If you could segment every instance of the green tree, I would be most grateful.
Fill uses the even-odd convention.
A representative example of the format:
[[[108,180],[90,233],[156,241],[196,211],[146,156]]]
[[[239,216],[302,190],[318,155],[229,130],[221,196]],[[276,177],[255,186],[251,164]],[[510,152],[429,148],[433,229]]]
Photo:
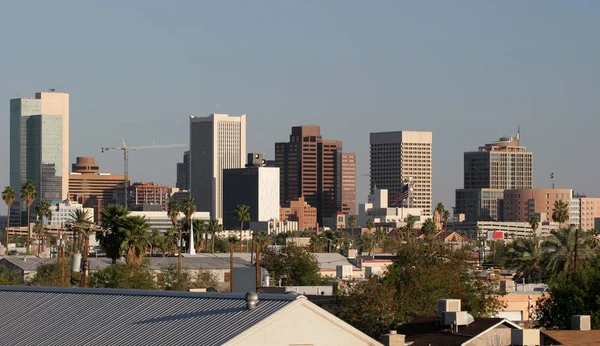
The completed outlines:
[[[261,263],[273,276],[276,283],[280,279],[285,280],[287,285],[303,286],[318,285],[321,281],[318,262],[314,256],[308,251],[306,247],[300,247],[293,245],[289,245],[278,251],[266,248],[261,254]]]
[[[9,270],[6,266],[2,265],[0,265],[0,285],[22,285],[23,283],[22,277],[21,277],[16,273],[12,271]]]
[[[112,263],[115,264],[117,259],[121,257],[124,242],[126,241],[126,235],[123,228],[125,221],[129,214],[129,212],[126,207],[116,204],[112,204],[103,208],[101,212],[101,226],[107,231],[101,231],[97,232],[97,238],[100,242],[100,246],[104,249],[108,257],[112,259]]]
[[[127,255],[127,264],[141,264],[141,261],[145,254],[146,250],[149,245],[149,234],[150,226],[144,216],[128,216],[125,220],[123,227],[125,235],[125,241],[122,245]]]
[[[539,220],[536,215],[532,216],[531,217],[529,221],[530,226],[534,235],[539,226]]]
[[[516,270],[515,280],[518,282],[525,278],[527,282],[541,282],[543,277],[542,270],[542,241],[535,234],[531,237],[526,237],[518,238],[510,244],[508,252],[508,260],[506,264],[508,268]]]
[[[358,240],[358,248],[359,252],[372,252],[374,251],[375,243],[374,235],[370,233],[364,233]]]
[[[366,223],[366,227],[369,232],[374,228],[374,224],[373,219],[369,218],[371,219],[368,219]]]
[[[444,212],[442,216],[442,218],[444,226],[444,230],[446,230],[449,218],[450,218],[450,215],[448,210],[444,210]]]
[[[31,238],[30,240],[30,235],[29,228],[30,230],[31,212],[31,206],[37,198],[37,188],[34,181],[28,179],[21,188],[20,193],[22,201],[27,205],[27,221],[26,225],[28,229],[28,232],[26,246],[28,252]]]
[[[348,228],[350,229],[350,233],[353,237],[354,235],[354,231],[357,226],[357,220],[356,215],[350,215],[348,218],[347,222]]]
[[[413,215],[409,215],[405,218],[404,222],[407,224],[404,226],[406,233],[406,240],[407,244],[410,244],[412,239],[412,234],[414,227],[415,223],[415,219]]]
[[[215,249],[215,242],[216,234],[222,231],[222,226],[219,222],[219,220],[210,220],[208,223],[208,231],[210,231],[212,244],[211,245],[211,253],[214,253]]]
[[[568,272],[572,271],[576,268],[575,257],[576,238],[582,238],[586,236],[579,234],[578,229],[573,225],[566,228],[562,228],[558,230],[553,230],[550,236],[546,238],[542,245],[544,252],[542,266],[550,276],[559,274],[562,272]],[[592,258],[593,253],[589,247],[585,243],[585,239],[581,239],[584,245],[580,250],[581,259],[588,260]]]
[[[64,265],[61,272],[61,267],[59,262],[55,263],[44,263],[38,266],[36,273],[34,277],[31,282],[31,285],[36,286],[63,286],[63,275],[65,275],[64,285],[67,286],[69,285],[68,275],[65,273],[70,273],[70,260],[65,260]]]
[[[46,201],[40,201],[35,208],[35,212],[38,217],[41,221],[40,226],[41,231],[38,235],[38,243],[37,250],[38,254],[40,253],[42,244],[44,243],[44,235],[45,219],[52,219],[52,212],[50,204]]]
[[[440,219],[443,215],[445,210],[445,208],[442,202],[440,202],[436,205],[435,211],[436,211],[439,213]]]
[[[416,243],[398,248],[398,257],[383,275],[352,285],[342,291],[340,299],[340,318],[344,319],[360,330],[376,338],[387,331],[396,329],[399,325],[409,322],[414,316],[435,315],[436,301],[442,297],[450,297],[461,299],[463,310],[469,311],[474,317],[488,317],[505,306],[500,301],[492,283],[480,277],[472,269],[470,254],[468,251],[442,251],[430,253],[423,244]]]
[[[422,226],[421,230],[424,236],[425,240],[428,244],[429,248],[429,251],[431,251],[433,247],[433,244],[436,239],[436,225],[433,219],[429,218],[427,219],[426,219]]]
[[[135,264],[112,264],[104,269],[94,272],[91,276],[89,282],[89,287],[98,288],[112,288],[135,289],[142,289],[153,290],[157,288],[153,273],[144,266]]]
[[[241,205],[237,205],[233,212],[233,218],[240,222],[240,238],[238,239],[243,239],[243,232],[244,222],[246,221],[250,221],[250,215],[249,211],[250,207],[246,205],[242,204]]]
[[[569,220],[569,208],[567,203],[561,200],[557,201],[555,201],[552,216],[553,221],[557,222],[562,226],[564,225],[563,224]]]
[[[6,247],[5,251],[7,255],[8,253],[8,247],[9,241],[8,234],[8,230],[7,230],[10,224],[10,211],[12,205],[16,198],[16,194],[14,190],[11,186],[6,186],[3,191],[2,194],[2,198],[5,203],[7,207],[7,221],[5,230],[6,242]]]
[[[74,232],[76,239],[81,239],[77,243],[77,250],[82,250],[85,245],[85,240],[89,236],[91,231],[90,227],[92,223],[92,217],[90,213],[86,210],[82,209],[77,209],[70,212],[69,216],[71,220],[70,227]]]
[[[566,272],[559,275],[551,280],[548,286],[548,293],[543,295],[538,301],[536,305],[536,314],[538,327],[542,327],[548,329],[570,329],[571,325],[571,319],[573,315],[590,315],[591,319],[592,329],[600,329],[600,259],[596,259],[591,265],[585,265],[576,269],[569,277]]]
[[[172,250],[175,238],[175,234],[176,230],[175,227],[170,227],[165,233],[161,234],[156,245],[157,248],[161,250],[162,254],[162,257],[165,257],[167,252],[169,252]]]

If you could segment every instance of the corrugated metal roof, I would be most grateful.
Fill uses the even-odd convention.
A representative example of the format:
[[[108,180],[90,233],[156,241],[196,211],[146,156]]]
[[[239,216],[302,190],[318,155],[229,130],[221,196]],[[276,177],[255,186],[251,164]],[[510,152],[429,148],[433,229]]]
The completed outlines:
[[[221,345],[297,299],[306,299],[302,296],[261,294],[255,310],[246,310],[246,303],[243,294],[216,293],[202,293],[106,289],[85,289],[0,286],[0,305],[2,309],[0,316],[0,344],[9,345]]]

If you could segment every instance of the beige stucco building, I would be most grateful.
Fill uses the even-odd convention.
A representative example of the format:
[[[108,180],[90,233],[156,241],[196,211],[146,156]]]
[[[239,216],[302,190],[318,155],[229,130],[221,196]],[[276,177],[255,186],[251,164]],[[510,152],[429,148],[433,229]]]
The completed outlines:
[[[423,217],[432,217],[432,132],[422,131],[395,131],[393,132],[379,132],[370,134],[370,193],[374,195],[375,189],[385,189],[389,190],[388,205],[398,207],[421,208]],[[411,179],[411,190],[407,198],[397,204],[396,197],[404,185],[403,179]]]

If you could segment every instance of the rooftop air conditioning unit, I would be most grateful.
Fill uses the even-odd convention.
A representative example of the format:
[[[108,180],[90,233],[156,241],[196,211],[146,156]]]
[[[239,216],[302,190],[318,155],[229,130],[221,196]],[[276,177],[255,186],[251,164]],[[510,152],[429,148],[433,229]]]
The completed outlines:
[[[461,311],[461,300],[459,299],[439,299],[437,302],[437,307],[436,311],[437,313],[437,317],[441,319],[444,317],[444,313],[447,312],[457,312]]]
[[[468,325],[469,322],[467,316],[468,315],[466,311],[460,311],[456,312],[444,312],[442,323],[444,325],[464,326]]]
[[[591,330],[591,317],[588,315],[575,315],[573,316],[572,317],[572,330],[588,331]]]
[[[540,345],[540,333],[539,329],[513,329],[511,332],[511,345],[518,346],[535,346]]]

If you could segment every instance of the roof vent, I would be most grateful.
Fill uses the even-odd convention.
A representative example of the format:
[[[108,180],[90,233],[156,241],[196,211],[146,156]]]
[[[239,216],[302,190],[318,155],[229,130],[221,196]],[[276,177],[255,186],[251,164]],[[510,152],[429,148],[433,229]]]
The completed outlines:
[[[254,292],[249,292],[245,294],[246,308],[248,310],[252,310],[256,308],[258,301],[258,294]]]

